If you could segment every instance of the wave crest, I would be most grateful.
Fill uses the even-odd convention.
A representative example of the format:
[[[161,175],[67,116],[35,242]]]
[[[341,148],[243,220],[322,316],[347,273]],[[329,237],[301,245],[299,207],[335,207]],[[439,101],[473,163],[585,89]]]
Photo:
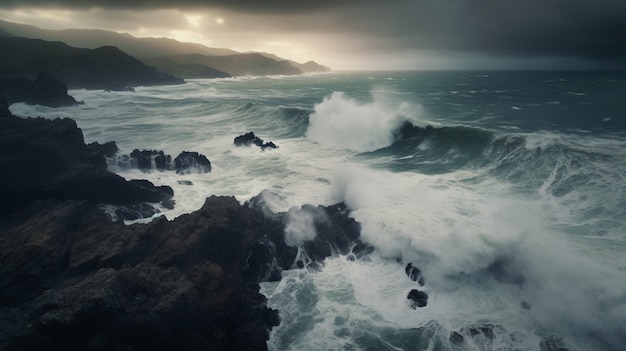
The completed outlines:
[[[415,116],[421,109],[418,105],[414,105],[404,102],[397,103],[389,96],[380,93],[374,96],[374,101],[367,103],[361,103],[347,96],[341,92],[334,92],[330,97],[326,97],[322,102],[314,106],[314,112],[310,114],[309,125],[306,135],[310,140],[327,147],[348,150],[358,152],[364,152],[373,151],[391,145],[394,141],[396,133],[405,122],[415,120]]]

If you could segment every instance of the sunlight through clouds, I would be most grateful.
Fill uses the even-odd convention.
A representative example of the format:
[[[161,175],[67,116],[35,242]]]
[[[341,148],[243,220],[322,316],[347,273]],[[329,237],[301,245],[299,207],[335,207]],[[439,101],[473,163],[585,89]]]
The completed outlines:
[[[203,16],[199,15],[186,15],[185,18],[190,25],[195,28],[198,28],[201,24],[203,20]]]

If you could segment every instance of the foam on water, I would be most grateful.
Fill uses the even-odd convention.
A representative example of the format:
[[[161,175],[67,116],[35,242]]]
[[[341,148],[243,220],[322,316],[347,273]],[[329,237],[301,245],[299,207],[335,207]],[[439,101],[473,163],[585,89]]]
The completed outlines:
[[[314,107],[314,111],[310,116],[309,127],[306,134],[309,139],[324,146],[360,152],[373,151],[377,149],[391,145],[394,140],[395,133],[405,121],[417,119],[415,115],[417,106],[409,106],[406,102],[393,103],[388,95],[379,94],[375,96],[373,102],[362,104],[340,92],[335,92]]]
[[[327,204],[343,201],[352,209],[352,216],[362,224],[362,238],[377,248],[368,260],[352,261],[343,256],[329,259],[321,272],[287,271],[282,281],[261,285],[272,307],[280,309],[282,324],[273,331],[269,345],[272,350],[454,349],[449,340],[450,332],[482,324],[492,324],[496,340],[467,339],[462,350],[537,349],[541,340],[555,333],[571,351],[617,349],[626,342],[626,270],[624,224],[626,190],[624,136],[537,130],[528,121],[537,107],[520,100],[505,83],[496,95],[498,85],[456,88],[456,78],[443,85],[438,75],[418,99],[412,90],[421,88],[398,73],[391,82],[400,94],[374,85],[380,76],[346,76],[200,80],[173,87],[143,87],[134,92],[71,91],[84,105],[60,109],[15,104],[10,109],[20,115],[75,118],[87,142],[115,140],[123,154],[136,148],[163,150],[174,157],[181,151],[198,151],[211,159],[212,173],[179,175],[169,172],[112,169],[126,178],[142,178],[174,188],[176,209],[163,212],[169,219],[198,209],[209,195],[234,195],[241,203],[266,190],[265,199],[274,211],[289,211],[293,206]],[[294,245],[311,236],[309,219],[294,210],[289,222],[288,239]],[[249,131],[280,146],[274,150],[234,147],[232,138]],[[428,305],[416,311],[409,307],[405,295],[414,287],[429,293]],[[421,268],[427,284],[420,288],[403,273],[408,261]],[[406,120],[420,127],[415,138],[397,141],[397,131]],[[422,139],[425,115],[440,123]],[[618,125],[619,117],[606,110],[602,115],[612,117],[610,127]],[[471,91],[472,103],[464,92],[450,94],[449,89]],[[555,96],[538,96],[536,100],[556,101]],[[529,310],[521,308],[522,300],[531,306]],[[540,114],[537,125],[546,126]],[[525,108],[511,111],[511,104]]]

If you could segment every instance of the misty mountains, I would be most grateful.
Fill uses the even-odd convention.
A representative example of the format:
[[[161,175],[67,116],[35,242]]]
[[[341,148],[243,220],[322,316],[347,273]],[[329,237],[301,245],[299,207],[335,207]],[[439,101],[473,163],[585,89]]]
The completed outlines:
[[[96,84],[98,77],[97,72],[101,71],[100,78],[110,77],[114,81],[128,77],[123,84],[129,86],[177,83],[174,77],[185,78],[212,78],[245,75],[261,76],[266,75],[293,75],[306,73],[330,71],[329,68],[310,61],[303,64],[282,59],[274,55],[265,53],[240,53],[230,49],[212,48],[196,43],[185,43],[166,38],[137,38],[129,34],[103,30],[89,29],[48,30],[29,25],[12,23],[0,20],[0,77],[4,77],[8,74],[32,74],[35,68],[51,70],[67,82],[69,87],[102,88],[112,84]],[[31,38],[30,42],[22,38]]]
[[[118,90],[140,85],[154,85],[181,84],[183,80],[158,71],[133,57],[112,46],[104,46],[94,49],[75,48],[61,42],[52,42],[36,39],[30,39],[15,37],[0,37],[0,78],[7,79],[36,76],[40,71],[54,72],[56,76],[66,82],[69,88],[104,89]]]

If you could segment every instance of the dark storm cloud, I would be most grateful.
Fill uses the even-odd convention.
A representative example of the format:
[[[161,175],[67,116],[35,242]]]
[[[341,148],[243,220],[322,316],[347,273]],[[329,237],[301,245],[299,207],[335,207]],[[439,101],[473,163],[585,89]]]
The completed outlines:
[[[122,10],[175,8],[185,10],[205,9],[225,11],[233,16],[231,23],[239,24],[233,30],[253,28],[258,32],[269,31],[290,33],[299,32],[314,33],[341,38],[350,44],[351,49],[365,52],[375,50],[390,51],[431,50],[445,52],[477,53],[495,56],[522,57],[570,57],[586,59],[623,60],[626,55],[626,1],[618,0],[398,0],[391,1],[373,0],[328,0],[306,1],[282,0],[180,0],[176,1],[160,0],[1,0],[0,8],[37,7],[50,7],[74,9],[94,8]]]
[[[308,1],[286,0],[2,0],[0,7],[10,8],[25,7],[39,7],[50,6],[80,9],[97,7],[98,8],[121,9],[152,9],[175,8],[179,9],[190,8],[200,8],[205,7],[214,8],[229,9],[234,11],[266,13],[288,13],[315,10],[350,2],[349,0],[322,0]]]

